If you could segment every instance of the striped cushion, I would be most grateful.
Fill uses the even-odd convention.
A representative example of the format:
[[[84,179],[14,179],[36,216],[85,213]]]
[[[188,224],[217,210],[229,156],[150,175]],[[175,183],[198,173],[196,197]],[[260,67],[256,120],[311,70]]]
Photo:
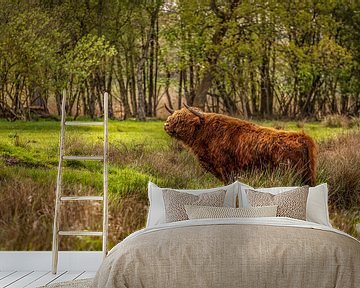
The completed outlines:
[[[238,217],[238,218],[261,217],[275,217],[277,212],[277,205],[271,206],[256,207],[244,208],[217,207],[186,205],[185,205],[185,209],[189,219],[217,218],[233,218]]]

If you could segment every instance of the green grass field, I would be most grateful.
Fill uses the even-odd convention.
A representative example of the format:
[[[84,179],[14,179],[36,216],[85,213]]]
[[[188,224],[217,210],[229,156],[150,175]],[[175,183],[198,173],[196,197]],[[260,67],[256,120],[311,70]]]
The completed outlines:
[[[27,122],[19,121],[15,122],[11,122],[0,120],[0,151],[2,158],[11,158],[21,166],[51,168],[57,165],[58,161],[60,125],[59,122],[49,121]],[[110,145],[119,149],[135,151],[138,150],[143,150],[150,153],[160,151],[168,150],[171,146],[173,141],[163,130],[163,121],[149,121],[145,123],[129,120],[125,121],[109,121],[109,141]],[[101,153],[101,147],[103,139],[102,127],[67,127],[66,138],[66,147],[67,151],[82,155],[88,151]],[[349,130],[344,128],[331,128],[322,126],[321,123],[305,123],[303,128],[298,128],[296,122],[282,122],[283,129],[297,131],[302,130],[311,136],[319,142]],[[93,163],[80,164],[73,161],[72,164],[75,168],[82,167],[95,171],[90,167],[94,167]],[[272,122],[258,122],[258,124],[270,127],[274,126]]]
[[[51,250],[51,230],[56,176],[58,160],[60,124],[54,121],[22,122],[9,122],[0,120],[0,203],[0,250]],[[147,182],[152,181],[161,186],[177,188],[189,188],[212,187],[223,184],[202,169],[192,155],[182,148],[163,131],[163,121],[138,122],[133,120],[109,122],[110,163],[109,168],[110,218],[110,247],[130,233],[144,226],[147,208]],[[78,194],[85,195],[102,193],[102,163],[88,161],[66,161],[64,171],[64,193],[70,195]],[[72,155],[101,155],[103,139],[102,127],[67,127],[65,154]],[[265,126],[279,126],[287,130],[303,130],[310,135],[318,142],[320,147],[332,147],[329,141],[340,135],[357,133],[358,129],[325,127],[320,123],[307,123],[300,125],[295,122],[260,122]],[[85,218],[86,210],[91,206],[82,206],[79,213],[73,206],[68,209],[71,215],[63,215],[66,225],[93,229],[100,226],[94,215],[102,210],[95,206],[97,212]],[[286,176],[262,173],[254,175],[245,175],[241,180],[254,186],[293,185],[294,179],[290,174]],[[63,240],[62,249],[100,249],[100,242],[89,238],[82,242],[79,238],[75,241]],[[336,210],[338,222],[345,223],[343,227],[337,226],[354,235],[353,224],[359,221],[359,215],[349,208],[349,215],[342,217],[344,210]],[[318,182],[326,182],[329,178],[328,166],[321,164],[318,170]],[[71,216],[82,220],[72,224]],[[38,234],[39,228],[42,232],[40,238]],[[324,163],[324,159],[320,157],[320,162]],[[342,188],[335,193],[342,193]],[[360,189],[360,184],[355,188]]]
[[[126,121],[109,121],[109,141],[111,149],[110,153],[109,186],[110,193],[117,195],[145,189],[146,185],[149,180],[165,185],[190,188],[196,188],[205,184],[194,181],[181,181],[181,176],[175,179],[169,178],[150,165],[140,166],[136,165],[139,159],[128,159],[129,155],[141,157],[147,153],[153,154],[170,151],[174,142],[163,130],[163,121],[150,121],[143,123],[132,120]],[[4,162],[11,165],[1,167],[9,173],[14,173],[32,177],[37,180],[43,178],[44,173],[52,175],[55,180],[58,161],[60,123],[52,121],[26,122],[19,121],[15,122],[0,121],[0,154]],[[66,154],[76,155],[95,154],[102,154],[103,133],[102,127],[67,127],[66,134]],[[67,161],[66,165],[65,183],[72,184],[81,184],[87,186],[92,186],[101,189],[102,165],[96,162]],[[303,130],[318,141],[322,141],[337,134],[344,132],[345,128],[332,128],[322,127],[320,123],[306,123],[303,128],[298,128],[295,122],[281,123],[288,130]],[[271,127],[273,122],[261,122],[262,125]],[[219,184],[216,179],[211,179],[210,185]],[[210,175],[204,179],[209,180]]]

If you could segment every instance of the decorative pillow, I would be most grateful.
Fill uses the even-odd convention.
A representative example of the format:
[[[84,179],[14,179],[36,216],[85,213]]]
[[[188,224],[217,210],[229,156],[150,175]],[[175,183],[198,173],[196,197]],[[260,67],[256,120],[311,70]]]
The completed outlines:
[[[223,206],[224,201],[226,193],[225,189],[214,192],[204,193],[197,196],[187,193],[180,192],[172,190],[163,190],[163,197],[165,206],[165,210],[166,222],[173,222],[185,220],[189,220],[184,206],[187,205],[218,206]]]
[[[276,217],[277,211],[277,205],[271,206],[254,207],[246,208],[242,208],[220,207],[198,206],[190,205],[185,205],[186,213],[189,219],[193,219],[216,218],[235,218],[235,217],[239,218],[262,217]]]
[[[163,190],[168,188],[161,188],[149,181],[148,188],[148,196],[150,205],[149,208],[147,222],[146,227],[151,227],[156,225],[161,224],[166,222],[165,215],[165,209],[163,197]],[[226,194],[224,202],[222,206],[229,207],[236,207],[236,197],[240,189],[239,182],[235,182],[231,184],[226,186],[209,189],[195,190],[185,190],[171,189],[176,191],[181,192],[189,193],[195,195],[222,190],[226,190]]]
[[[330,223],[329,217],[328,206],[328,187],[326,182],[315,187],[310,187],[307,201],[306,212],[306,220],[312,222],[327,226],[332,227]],[[245,191],[247,189],[251,189],[260,192],[265,192],[270,193],[275,195],[298,188],[296,187],[283,187],[261,188],[256,189],[250,186],[243,183],[239,182],[240,187],[239,200],[239,207],[249,207]]]
[[[302,220],[306,220],[306,207],[309,190],[309,186],[303,186],[305,187],[296,188],[293,190],[285,192],[275,195],[270,193],[258,192],[254,190],[247,189],[245,192],[247,196],[250,206],[261,206],[278,205],[277,216],[282,217],[288,217]]]

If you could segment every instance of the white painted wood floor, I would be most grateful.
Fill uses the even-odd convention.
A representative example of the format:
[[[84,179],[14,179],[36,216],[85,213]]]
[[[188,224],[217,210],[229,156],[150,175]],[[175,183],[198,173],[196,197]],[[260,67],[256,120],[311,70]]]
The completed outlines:
[[[91,252],[63,251],[59,252],[58,274],[51,274],[51,251],[0,251],[0,288],[20,288],[25,287],[29,288],[45,286],[51,284],[79,279],[85,279],[94,277],[103,259],[102,252],[98,251]]]
[[[22,287],[30,288],[34,288],[56,283],[74,280],[79,279],[84,279],[93,278],[97,272],[93,271],[60,271],[56,274],[52,274],[51,271],[8,271],[4,272],[0,272],[0,288],[24,288]]]

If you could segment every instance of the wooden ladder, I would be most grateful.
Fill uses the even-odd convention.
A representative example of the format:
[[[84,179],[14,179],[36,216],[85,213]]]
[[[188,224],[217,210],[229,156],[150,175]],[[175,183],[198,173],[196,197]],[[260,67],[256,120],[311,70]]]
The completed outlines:
[[[108,221],[108,151],[108,93],[104,92],[104,113],[103,122],[86,122],[66,121],[66,109],[65,111],[66,95],[64,91],[61,110],[62,111],[61,120],[60,143],[60,153],[57,178],[55,212],[53,230],[52,255],[52,273],[57,274],[59,241],[59,236],[97,236],[102,237],[102,247],[103,257],[105,257],[107,253]],[[103,161],[103,196],[72,196],[66,197],[62,196],[62,175],[63,161],[66,160],[96,160]],[[66,201],[103,201],[103,221],[102,232],[92,231],[59,231],[61,204]],[[104,126],[104,151],[103,156],[72,156],[64,155],[64,145],[65,127],[68,126]]]

